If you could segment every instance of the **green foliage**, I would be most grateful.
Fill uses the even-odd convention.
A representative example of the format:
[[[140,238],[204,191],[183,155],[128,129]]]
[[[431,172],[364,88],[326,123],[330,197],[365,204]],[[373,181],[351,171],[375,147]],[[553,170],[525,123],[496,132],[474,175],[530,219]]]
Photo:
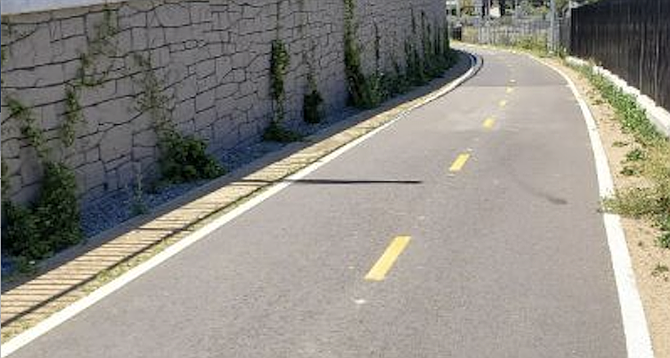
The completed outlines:
[[[8,174],[8,167],[3,157],[0,159],[1,163],[1,197],[4,199],[2,200],[6,199],[10,189],[10,186]]]
[[[420,86],[426,84],[429,80],[427,75],[424,71],[424,66],[420,55],[418,49],[409,41],[405,41],[405,58],[407,66],[406,67],[406,75],[410,83],[414,86]]]
[[[82,107],[79,102],[79,95],[78,88],[69,84],[66,88],[66,93],[65,106],[66,104],[65,120],[60,129],[60,137],[62,142],[65,147],[69,147],[73,145],[76,133],[76,125],[83,121]]]
[[[543,36],[523,36],[515,40],[514,46],[522,49],[540,54],[546,54],[548,50],[547,39]]]
[[[626,165],[622,171],[623,175],[635,175],[639,174],[648,179],[649,187],[639,188],[618,191],[614,198],[605,201],[605,208],[625,216],[638,218],[642,217],[649,218],[655,221],[661,230],[661,234],[658,240],[659,247],[670,248],[670,142],[658,132],[643,110],[637,104],[635,99],[630,95],[626,94],[603,76],[594,72],[591,67],[586,66],[578,68],[600,92],[603,97],[615,110],[617,119],[620,123],[623,131],[632,134],[639,146],[627,153],[625,161]]]
[[[113,65],[111,62],[105,69],[99,70],[97,67],[100,62],[100,56],[112,57],[116,55],[117,49],[116,45],[112,40],[119,31],[116,23],[116,19],[112,10],[106,8],[104,12],[103,21],[96,25],[96,29],[93,38],[89,39],[88,51],[80,54],[80,66],[77,72],[77,87],[94,87],[100,85],[106,81],[108,76],[111,71]]]
[[[309,93],[304,96],[303,103],[303,114],[304,120],[308,123],[319,123],[322,118],[322,114],[320,110],[320,106],[323,102],[323,99],[320,93],[316,89],[312,89]]]
[[[139,163],[136,163],[134,167],[135,175],[135,184],[132,190],[131,213],[134,216],[142,215],[148,213],[149,209],[146,204],[144,198],[144,193],[142,176],[142,172]]]
[[[283,143],[288,143],[302,140],[302,136],[294,132],[282,127],[280,124],[275,121],[272,121],[265,131],[262,137],[264,141],[269,141]]]
[[[662,248],[669,249],[670,249],[670,232],[665,232],[658,237],[657,242],[658,246]]]
[[[360,48],[356,36],[358,27],[355,21],[355,0],[344,0],[345,9],[344,22],[344,45],[345,71],[350,99],[351,104],[359,108],[367,109],[377,107],[383,99],[381,92],[381,77],[378,73],[368,78],[362,71],[360,52]]]
[[[615,110],[617,117],[621,124],[625,132],[633,134],[636,140],[644,146],[652,146],[659,142],[665,140],[662,136],[648,119],[644,110],[638,106],[635,98],[631,95],[625,93],[614,84],[602,75],[595,72],[589,67],[584,67],[579,69],[599,91],[606,101],[610,103]]]
[[[270,66],[271,74],[271,95],[275,104],[275,116],[274,121],[280,122],[284,120],[285,114],[284,102],[285,100],[285,77],[287,69],[290,63],[290,57],[283,41],[277,39],[272,41],[271,56],[271,62]]]
[[[202,179],[212,179],[220,176],[226,172],[219,163],[212,157],[206,153],[206,145],[202,140],[189,136],[175,135],[176,132],[166,138],[164,138],[158,143],[162,154],[159,161],[162,177],[172,183],[179,183],[192,181]]]
[[[40,160],[44,160],[48,157],[49,151],[46,147],[43,132],[36,125],[36,120],[31,109],[14,97],[8,95],[5,98],[6,103],[9,108],[10,114],[9,118],[14,118],[20,122],[20,129],[22,134],[25,139],[36,151]]]
[[[3,251],[12,256],[34,259],[39,259],[47,257],[52,253],[49,243],[42,238],[38,218],[31,209],[22,207],[15,205],[9,201],[3,201],[4,212],[7,222],[7,227],[3,232]]]
[[[646,159],[646,155],[644,151],[643,150],[639,148],[635,148],[626,154],[626,161],[631,162],[635,162],[640,161]]]
[[[53,163],[49,162],[44,164],[44,174],[42,180],[41,194],[36,203],[35,213],[37,214],[45,238],[48,237],[56,251],[60,250],[81,241],[82,235],[80,228],[80,213],[76,195],[76,183],[75,176],[72,170],[62,163]]]
[[[5,201],[4,205],[7,218],[7,228],[3,243],[3,250],[13,256],[33,260],[43,259],[63,249],[80,242],[83,238],[80,226],[80,213],[76,195],[76,182],[72,170],[62,163],[45,162],[41,191],[36,202],[28,208],[24,208]]]
[[[404,70],[400,68],[396,60],[392,59],[394,67],[392,73],[383,73],[380,69],[380,49],[381,39],[378,28],[375,23],[375,54],[376,68],[373,74],[366,76],[361,70],[360,47],[356,40],[357,26],[354,19],[355,7],[355,0],[344,0],[345,6],[345,29],[344,34],[345,68],[351,104],[357,107],[366,109],[376,107],[387,98],[393,95],[405,92],[412,86],[418,86],[426,84],[432,78],[441,76],[445,70],[452,66],[456,59],[450,47],[447,25],[440,27],[437,23],[433,29],[426,21],[426,15],[422,12],[420,25],[416,20],[413,9],[411,9],[411,16],[412,32],[404,44],[405,62],[406,66]]]
[[[136,53],[133,58],[142,71],[141,79],[137,82],[143,91],[137,98],[138,110],[149,114],[153,121],[158,135],[160,154],[159,165],[163,181],[174,183],[180,183],[202,179],[212,179],[224,174],[225,170],[213,157],[206,153],[206,143],[200,139],[190,136],[184,136],[177,131],[173,122],[169,105],[170,100],[164,93],[162,89],[162,83],[157,77],[152,67],[150,59]]]
[[[619,173],[625,176],[636,176],[640,174],[639,170],[637,167],[629,165],[626,166],[625,165]]]

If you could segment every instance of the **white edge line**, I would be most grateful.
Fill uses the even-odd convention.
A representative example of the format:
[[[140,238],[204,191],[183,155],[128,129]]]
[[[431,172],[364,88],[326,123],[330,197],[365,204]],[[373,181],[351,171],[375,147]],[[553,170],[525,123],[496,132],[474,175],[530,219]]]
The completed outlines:
[[[624,231],[621,222],[620,216],[604,212],[603,219],[617,288],[626,342],[628,358],[654,358],[653,349],[646,318],[637,285]],[[539,60],[530,55],[526,55],[552,69],[563,77],[577,100],[586,124],[595,161],[600,194],[604,198],[611,197],[614,193],[614,185],[605,150],[598,131],[597,125],[589,108],[573,81],[559,68]]]
[[[36,325],[13,338],[0,346],[0,357],[4,358],[73,317],[124,286],[146,273],[239,216],[291,185],[295,180],[305,177],[327,163],[331,161],[405,117],[412,111],[448,93],[468,79],[474,72],[478,61],[473,55],[469,55],[471,64],[471,68],[464,74],[445,87],[425,97],[423,101],[402,112],[393,119],[368,133],[346,144],[308,166],[289,176],[282,182],[272,185],[256,196],[243,203],[239,206],[174,244],[110,282],[92,292],[92,293],[50,316]]]

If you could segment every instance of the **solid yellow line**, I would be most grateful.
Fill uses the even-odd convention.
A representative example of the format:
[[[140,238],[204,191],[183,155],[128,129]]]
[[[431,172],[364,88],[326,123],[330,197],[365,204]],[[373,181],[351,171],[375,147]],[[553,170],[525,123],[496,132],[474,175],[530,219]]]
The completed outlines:
[[[365,277],[365,280],[376,281],[381,281],[385,279],[387,273],[393,265],[396,260],[406,247],[412,237],[406,236],[400,236],[395,238],[394,238],[383,254],[371,269]]]
[[[493,128],[493,127],[495,123],[495,119],[493,118],[487,118],[483,123],[483,127],[489,129]]]
[[[451,172],[457,172],[461,170],[464,166],[468,160],[470,156],[470,154],[463,153],[465,154],[460,154],[456,159],[451,166],[449,170]]]
[[[501,100],[499,103],[500,107],[505,107],[507,105],[507,101],[505,100]]]

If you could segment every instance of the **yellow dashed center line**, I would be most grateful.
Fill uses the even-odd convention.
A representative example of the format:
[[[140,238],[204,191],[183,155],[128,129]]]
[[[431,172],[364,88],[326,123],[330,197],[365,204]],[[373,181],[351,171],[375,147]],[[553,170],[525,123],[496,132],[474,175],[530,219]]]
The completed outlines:
[[[499,106],[501,107],[505,107],[507,104],[507,100],[502,100],[499,102]]]
[[[489,118],[487,118],[483,123],[483,127],[487,129],[492,129],[495,124],[495,119],[491,117]]]
[[[451,172],[456,172],[461,171],[464,166],[470,157],[470,154],[464,153],[458,156],[451,166],[449,170]]]
[[[379,259],[365,277],[365,280],[374,281],[381,281],[385,279],[386,275],[393,265],[396,260],[406,247],[411,239],[409,236],[399,236],[393,239],[393,240]]]

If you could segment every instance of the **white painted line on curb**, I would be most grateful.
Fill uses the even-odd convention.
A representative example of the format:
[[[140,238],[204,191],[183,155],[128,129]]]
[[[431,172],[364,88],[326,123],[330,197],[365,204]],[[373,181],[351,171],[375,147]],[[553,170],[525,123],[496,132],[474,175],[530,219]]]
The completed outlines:
[[[618,215],[604,213],[603,218],[613,267],[620,305],[628,355],[629,358],[653,358],[654,355],[646,318],[638,290],[625,235]],[[566,80],[582,111],[590,139],[596,166],[600,197],[609,197],[614,194],[614,185],[605,150],[598,131],[597,125],[589,108],[573,81],[561,70],[551,65],[538,60],[529,55],[533,59],[551,68],[562,76]]]
[[[445,87],[429,95],[425,96],[422,102],[400,113],[397,117],[366,134],[348,143],[280,182],[271,186],[261,193],[181,240],[166,249],[83,298],[55,313],[35,326],[27,330],[0,346],[0,357],[4,358],[88,308],[112,293],[136,279],[200,240],[229,222],[291,185],[291,183],[306,176],[400,120],[406,117],[412,111],[445,95],[464,82],[474,74],[480,61],[470,54],[471,67],[468,71]]]

